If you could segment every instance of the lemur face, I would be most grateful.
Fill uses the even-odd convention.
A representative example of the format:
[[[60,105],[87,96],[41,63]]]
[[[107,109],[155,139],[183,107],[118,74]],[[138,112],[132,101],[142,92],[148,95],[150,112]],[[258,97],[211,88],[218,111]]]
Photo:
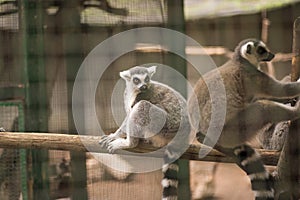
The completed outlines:
[[[150,78],[148,74],[137,74],[133,76],[132,77],[132,82],[134,86],[135,87],[137,88],[142,92],[148,89],[150,80]]]
[[[247,60],[254,65],[257,66],[259,62],[270,61],[274,58],[274,54],[271,52],[269,50],[266,46],[262,41],[256,40],[252,39],[254,40],[250,40],[245,43],[241,45],[240,52],[241,56]]]
[[[120,76],[126,81],[128,87],[129,84],[132,90],[139,92],[143,92],[147,90],[149,88],[151,80],[152,75],[156,72],[156,66],[149,67],[149,68],[137,66],[137,67],[132,68],[129,70],[125,70],[127,71],[120,72]]]

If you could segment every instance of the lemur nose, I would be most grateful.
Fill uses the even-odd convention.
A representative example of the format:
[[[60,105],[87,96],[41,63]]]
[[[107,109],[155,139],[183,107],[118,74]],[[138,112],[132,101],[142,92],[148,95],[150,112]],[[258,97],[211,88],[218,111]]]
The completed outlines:
[[[265,57],[262,61],[271,61],[275,56],[273,53],[269,52],[266,59]]]
[[[141,91],[146,90],[147,90],[147,85],[142,85],[140,88]]]

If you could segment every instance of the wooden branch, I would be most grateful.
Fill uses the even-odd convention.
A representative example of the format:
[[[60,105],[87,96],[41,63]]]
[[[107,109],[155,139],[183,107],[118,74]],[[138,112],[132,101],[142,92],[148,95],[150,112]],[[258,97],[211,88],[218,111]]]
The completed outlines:
[[[0,148],[8,148],[41,149],[57,150],[78,151],[82,151],[87,152],[86,146],[88,146],[89,151],[93,152],[104,153],[108,152],[102,149],[98,143],[100,136],[83,136],[66,134],[44,133],[32,133],[10,132],[0,132]],[[213,149],[206,157],[200,159],[198,155],[199,150],[204,145],[196,144],[192,144],[187,150],[181,157],[183,159],[204,161],[225,162],[235,162],[230,158],[225,156],[221,153]],[[275,165],[277,164],[280,152],[276,151],[262,150],[258,150],[260,153],[266,165]],[[157,149],[148,144],[144,144],[132,149],[127,151],[142,153],[149,152]],[[162,157],[158,154],[153,156]]]

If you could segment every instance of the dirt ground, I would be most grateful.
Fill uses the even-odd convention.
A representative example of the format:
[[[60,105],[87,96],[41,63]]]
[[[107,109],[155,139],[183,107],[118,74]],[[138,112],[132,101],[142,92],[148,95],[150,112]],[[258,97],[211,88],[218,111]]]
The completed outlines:
[[[155,172],[139,174],[134,174],[130,175],[114,171],[103,171],[103,166],[96,162],[93,162],[93,164],[89,166],[90,170],[88,187],[89,199],[92,200],[160,200],[162,191],[160,183],[161,181],[162,175],[160,170]],[[247,176],[234,164],[229,164],[193,161],[190,162],[191,187],[193,200],[200,199],[205,200],[203,199],[234,200],[253,200],[254,198],[253,194],[250,189],[250,183]],[[108,172],[111,176],[106,176]],[[119,178],[122,181],[115,180]]]
[[[160,183],[161,179],[161,174],[158,170],[158,172],[154,172],[143,174],[137,174],[132,177],[131,180],[125,181],[108,180],[104,181],[98,181],[93,183],[89,183],[88,188],[89,199],[92,200],[157,200],[161,199],[161,187]]]
[[[236,165],[232,164],[217,163],[207,162],[191,161],[190,164],[191,184],[192,196],[194,200],[199,199],[211,199],[234,200],[241,200],[239,199],[248,200],[253,200],[254,198],[253,194],[250,188],[250,182],[248,178],[243,171],[240,170]]]

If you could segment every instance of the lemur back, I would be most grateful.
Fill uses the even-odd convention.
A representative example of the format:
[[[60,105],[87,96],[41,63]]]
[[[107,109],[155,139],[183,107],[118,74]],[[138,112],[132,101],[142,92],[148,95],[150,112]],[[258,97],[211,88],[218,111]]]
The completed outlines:
[[[210,125],[212,105],[210,100],[209,91],[206,84],[213,84],[217,78],[217,72],[221,75],[227,96],[220,98],[226,98],[226,110],[225,123],[217,142],[217,146],[221,149],[227,149],[230,155],[237,158],[237,162],[246,173],[250,176],[251,180],[259,180],[259,182],[264,182],[267,186],[262,189],[254,186],[257,181],[253,181],[253,189],[256,195],[256,199],[274,199],[273,189],[269,185],[269,176],[264,168],[259,156],[248,144],[255,137],[257,132],[267,124],[296,119],[300,117],[300,109],[298,104],[294,107],[290,107],[278,102],[284,99],[291,99],[300,95],[300,83],[282,83],[272,78],[258,69],[259,62],[272,60],[274,56],[268,49],[264,43],[256,39],[248,39],[241,42],[236,48],[232,59],[220,67],[204,75],[196,84],[193,95],[188,102],[191,123],[198,134],[198,138],[204,138]],[[194,112],[196,106],[199,106],[199,113]],[[256,167],[251,167],[252,163],[256,163]],[[214,103],[218,104],[218,98]],[[216,83],[215,87],[219,87]],[[199,120],[199,125],[196,124]]]
[[[163,188],[163,199],[168,200],[173,200],[177,199],[177,187],[178,183],[177,178],[178,167],[176,162],[169,164],[180,156],[177,148],[182,148],[184,144],[188,146],[189,140],[190,126],[188,118],[186,101],[179,92],[165,84],[151,80],[152,75],[156,72],[156,65],[148,68],[137,66],[125,71],[120,72],[120,76],[126,81],[126,87],[124,93],[124,104],[127,115],[120,128],[114,133],[103,137],[99,144],[104,148],[106,148],[112,153],[119,149],[123,149],[132,148],[138,145],[141,140],[146,140],[156,147],[162,147],[170,143],[174,144],[166,148],[165,154],[163,159],[165,164],[163,167],[164,178],[162,182]],[[173,139],[178,132],[184,133],[187,136],[180,136],[181,140],[176,143]],[[126,139],[120,137],[126,134]]]

